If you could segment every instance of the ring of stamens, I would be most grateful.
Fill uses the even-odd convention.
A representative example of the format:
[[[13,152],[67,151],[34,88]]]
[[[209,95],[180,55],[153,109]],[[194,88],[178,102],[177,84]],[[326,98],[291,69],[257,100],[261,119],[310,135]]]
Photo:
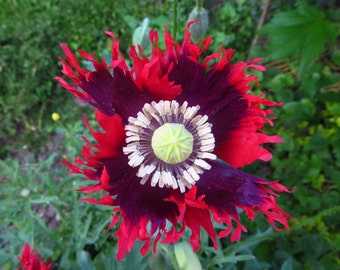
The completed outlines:
[[[168,187],[175,189],[179,188],[182,193],[185,192],[185,188],[191,188],[199,179],[204,170],[208,170],[212,167],[204,160],[215,160],[217,156],[212,153],[215,147],[215,140],[211,130],[212,125],[208,122],[208,116],[204,115],[196,115],[200,107],[198,106],[189,107],[186,101],[180,106],[176,100],[168,101],[162,100],[157,102],[146,103],[140,112],[137,113],[137,117],[129,117],[128,123],[125,127],[126,133],[126,141],[127,145],[123,148],[123,152],[127,155],[129,160],[128,164],[132,167],[139,167],[137,174],[141,179],[140,183],[144,184],[151,178],[151,186]],[[191,134],[193,139],[192,146],[192,151],[187,156],[187,158],[181,158],[174,162],[165,162],[164,159],[157,157],[151,144],[155,131],[169,123],[183,125],[185,130]]]

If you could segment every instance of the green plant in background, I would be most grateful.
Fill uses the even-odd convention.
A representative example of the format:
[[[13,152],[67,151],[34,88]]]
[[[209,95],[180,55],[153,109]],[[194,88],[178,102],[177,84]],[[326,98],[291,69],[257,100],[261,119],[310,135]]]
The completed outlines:
[[[76,181],[63,181],[68,177],[65,170],[61,168],[59,157],[61,148],[55,146],[57,151],[46,159],[38,162],[33,158],[27,157],[24,164],[20,164],[17,159],[9,159],[0,162],[1,175],[2,179],[0,196],[2,200],[1,209],[1,231],[0,242],[3,247],[1,253],[1,265],[16,265],[18,251],[16,247],[20,246],[24,242],[34,243],[38,248],[42,256],[49,257],[54,261],[60,260],[60,264],[63,268],[70,269],[75,266],[75,261],[80,255],[80,251],[87,245],[98,243],[98,235],[104,231],[109,219],[94,229],[93,225],[98,217],[94,217],[89,205],[76,203],[79,198],[79,194],[71,190],[78,189]],[[68,138],[70,144],[66,144],[68,152],[72,153],[74,148],[79,148],[81,142],[80,138],[75,140],[69,133]],[[72,131],[78,133],[77,123]]]
[[[23,243],[32,242],[45,259],[52,258],[56,268],[67,269],[142,269],[173,269],[167,254],[174,254],[174,250],[159,249],[156,253],[141,257],[136,246],[123,261],[115,262],[117,240],[104,233],[110,220],[107,214],[110,210],[100,207],[77,203],[81,196],[73,190],[79,187],[77,177],[67,175],[65,168],[59,165],[62,158],[72,159],[80,149],[82,141],[77,134],[84,134],[85,128],[79,119],[79,115],[86,113],[88,108],[76,109],[52,80],[60,68],[56,65],[59,43],[69,41],[73,49],[80,48],[87,50],[105,51],[107,45],[102,36],[104,30],[113,30],[120,37],[122,50],[126,52],[132,34],[144,17],[150,18],[150,28],[162,29],[164,23],[172,20],[170,3],[159,1],[155,9],[154,1],[128,1],[118,4],[109,1],[87,2],[52,1],[38,2],[5,1],[0,4],[0,18],[2,29],[0,36],[0,115],[2,123],[0,138],[0,155],[3,159],[0,163],[0,197],[2,201],[0,208],[0,268],[11,269],[15,266]],[[259,80],[273,100],[286,102],[284,106],[274,112],[278,117],[274,131],[284,138],[285,143],[275,146],[274,157],[265,169],[253,165],[245,168],[264,177],[272,174],[288,186],[296,186],[294,193],[280,198],[280,204],[295,217],[291,220],[292,230],[282,233],[274,233],[260,217],[253,223],[246,224],[250,232],[237,243],[230,244],[228,239],[217,242],[223,248],[218,251],[212,250],[206,233],[201,236],[202,248],[196,253],[203,269],[334,269],[339,266],[340,240],[339,228],[340,150],[339,136],[340,132],[339,23],[340,13],[335,1],[329,1],[325,4],[318,1],[300,1],[295,7],[295,1],[278,1],[271,1],[260,37],[251,54],[252,57],[264,56],[268,71]],[[245,59],[249,54],[259,20],[265,3],[260,1],[219,1],[204,1],[210,20],[207,36],[211,35],[215,39],[211,50],[216,50],[219,44],[237,49],[236,60]],[[178,4],[178,25],[184,26],[194,3]],[[51,120],[51,112],[58,112],[65,127]]]
[[[273,18],[263,28],[260,33],[270,40],[269,46],[264,46],[265,51],[263,55],[268,63],[269,69],[262,82],[274,97],[286,103],[278,113],[280,125],[278,132],[285,140],[284,144],[276,146],[276,154],[270,162],[275,177],[279,179],[285,179],[285,183],[292,183],[298,181],[297,188],[293,195],[294,199],[285,202],[298,223],[322,210],[339,204],[340,179],[339,154],[339,126],[337,122],[339,115],[339,93],[340,69],[336,56],[340,45],[335,43],[339,36],[339,24],[336,19],[340,14],[339,10],[332,10],[332,5],[323,9],[318,6],[312,6],[301,0],[297,5],[295,10],[277,11],[273,14]],[[283,256],[294,269],[302,268],[311,269],[321,268],[328,269],[339,263],[336,258],[339,251],[339,233],[337,229],[340,221],[336,216],[321,218],[302,229],[292,232],[291,238],[277,238],[276,243],[280,250],[284,245],[289,251],[284,254],[276,252],[278,256]]]
[[[66,99],[64,92],[59,89],[53,78],[59,70],[57,58],[60,53],[59,44],[68,41],[72,47],[77,48],[81,47],[85,50],[107,48],[107,43],[101,37],[105,30],[114,29],[120,38],[125,51],[130,43],[131,32],[143,17],[152,16],[162,22],[158,26],[169,20],[166,14],[167,4],[158,3],[155,8],[154,1],[146,0],[142,3],[144,9],[141,13],[139,6],[136,1],[130,0],[119,3],[115,1],[64,1],[17,1],[5,0],[0,3],[0,20],[1,24],[0,41],[1,46],[0,63],[0,117],[2,125],[0,132],[0,157],[22,151],[23,146],[31,151],[38,148],[47,143],[48,136],[53,131],[49,128],[50,114],[55,111],[67,116],[79,114],[79,110],[75,110],[71,101]],[[163,14],[163,18],[158,16],[159,12]]]
[[[271,21],[262,28],[261,33],[268,36],[270,39],[270,43],[267,47],[266,60],[274,60],[286,58],[296,59],[299,58],[299,61],[297,69],[297,75],[300,77],[309,71],[311,67],[326,49],[326,44],[328,49],[327,52],[332,54],[337,36],[337,32],[336,25],[326,17],[325,12],[316,7],[309,6],[306,2],[301,1],[297,3],[297,7],[295,11],[280,12],[276,13]]]

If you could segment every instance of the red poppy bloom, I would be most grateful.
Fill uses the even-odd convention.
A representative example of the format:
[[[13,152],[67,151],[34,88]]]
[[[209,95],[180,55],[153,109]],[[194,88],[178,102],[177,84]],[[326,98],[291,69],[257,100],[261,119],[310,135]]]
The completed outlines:
[[[19,255],[18,258],[19,262],[20,260],[21,266],[19,265],[17,269],[20,270],[47,270],[51,269],[52,265],[50,264],[44,264],[38,254],[39,253],[34,252],[33,250],[27,242],[23,247],[21,253],[21,258]]]
[[[211,220],[226,224],[226,228],[218,233],[218,237],[231,236],[231,242],[240,239],[241,231],[246,231],[240,220],[238,209],[244,210],[246,216],[252,220],[258,212],[263,213],[271,225],[278,230],[277,222],[287,228],[289,215],[278,206],[275,199],[277,195],[274,191],[289,192],[286,188],[277,182],[270,182],[236,169],[259,159],[267,162],[272,156],[261,144],[283,142],[278,136],[268,136],[261,129],[266,123],[273,124],[269,116],[273,111],[262,107],[282,105],[250,93],[252,83],[257,81],[257,77],[248,73],[253,68],[264,72],[265,67],[255,64],[262,59],[230,64],[234,50],[222,48],[217,52],[202,58],[203,52],[207,50],[212,40],[208,37],[198,45],[190,43],[190,34],[186,29],[182,45],[176,43],[165,28],[165,51],[161,50],[158,44],[158,32],[151,31],[152,54],[149,59],[140,48],[131,47],[129,53],[133,66],[129,68],[119,48],[119,40],[110,32],[105,33],[113,38],[112,51],[112,62],[108,65],[104,60],[96,61],[94,55],[79,50],[79,55],[93,63],[94,72],[81,68],[78,61],[67,45],[61,44],[66,60],[60,58],[63,67],[62,72],[70,81],[57,77],[59,84],[80,99],[94,106],[97,119],[103,130],[96,132],[85,122],[96,142],[92,143],[87,139],[80,158],[75,159],[75,165],[65,161],[72,173],[84,174],[87,178],[94,181],[94,185],[84,187],[79,190],[85,193],[103,191],[107,193],[98,200],[91,198],[81,199],[91,203],[113,206],[111,228],[121,221],[120,225],[115,233],[118,237],[118,250],[117,259],[123,258],[137,239],[145,241],[140,253],[146,253],[153,239],[154,247],[159,240],[163,243],[174,243],[180,239],[186,227],[192,231],[190,241],[195,251],[199,248],[200,228],[204,228],[217,249],[216,234]]]

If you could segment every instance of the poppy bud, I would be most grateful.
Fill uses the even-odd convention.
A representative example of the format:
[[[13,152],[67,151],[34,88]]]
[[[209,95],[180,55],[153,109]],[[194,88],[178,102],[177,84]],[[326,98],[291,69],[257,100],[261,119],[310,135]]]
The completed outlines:
[[[150,44],[149,37],[149,30],[148,26],[150,21],[149,18],[144,18],[142,24],[138,27],[136,29],[133,34],[132,42],[135,47],[136,45],[136,48],[139,44],[144,51]]]
[[[189,29],[189,30],[191,34],[191,40],[195,43],[197,43],[200,39],[202,35],[206,32],[208,28],[209,20],[207,11],[203,8],[198,9],[198,7],[195,7],[189,15],[188,20],[188,22],[194,21],[198,21],[197,22],[192,24]]]
[[[192,247],[186,242],[181,242],[176,244],[175,243],[174,249],[176,258],[180,269],[185,270],[202,270],[202,267],[198,259],[197,255],[193,251]]]

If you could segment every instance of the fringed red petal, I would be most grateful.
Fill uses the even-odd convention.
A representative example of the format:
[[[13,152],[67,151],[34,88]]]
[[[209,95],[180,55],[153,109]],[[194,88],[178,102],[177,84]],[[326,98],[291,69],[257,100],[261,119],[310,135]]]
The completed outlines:
[[[175,85],[174,81],[169,81],[168,76],[174,66],[170,64],[165,69],[162,64],[164,61],[163,56],[160,50],[157,55],[155,51],[152,57],[149,61],[141,52],[142,57],[139,57],[133,45],[130,50],[129,54],[133,62],[133,66],[131,70],[131,73],[134,78],[135,83],[140,90],[147,92],[157,100],[171,100],[175,98],[180,94],[181,90],[181,85]]]
[[[111,46],[111,52],[112,60],[111,67],[113,68],[117,68],[117,67],[125,71],[128,71],[129,69],[125,61],[124,56],[120,51],[119,46],[119,41],[113,33],[109,31],[105,31],[106,34],[112,38],[113,38],[113,42]]]
[[[243,129],[235,131],[230,134],[230,138],[225,140],[215,151],[215,154],[220,158],[227,162],[231,165],[236,168],[241,167],[245,165],[253,163],[257,159],[265,161],[269,161],[273,155],[271,153],[260,145],[267,143],[282,143],[283,141],[280,137],[276,136],[269,136],[262,133],[252,132],[248,132]]]
[[[247,63],[241,62],[233,65],[233,71],[229,78],[229,82],[235,85],[237,89],[242,92],[245,99],[248,103],[248,109],[240,123],[239,128],[231,132],[226,140],[218,146],[215,151],[219,157],[235,167],[241,167],[247,164],[250,164],[258,159],[265,161],[270,160],[272,156],[271,153],[260,145],[267,143],[282,143],[283,141],[279,136],[271,136],[265,135],[262,131],[263,126],[267,123],[273,125],[272,119],[268,118],[268,115],[272,114],[272,110],[264,109],[261,107],[266,106],[282,106],[282,103],[278,103],[262,98],[262,94],[259,96],[254,96],[247,93],[250,88],[250,83],[257,82],[257,77],[252,75],[246,77],[245,75],[246,69],[255,69],[263,71],[266,69],[262,66],[253,64],[260,61],[263,59],[255,59]]]
[[[264,67],[258,64],[262,59],[255,59],[248,62],[231,63],[234,50],[221,47],[218,51],[202,58],[212,41],[211,37],[203,39],[199,45],[190,42],[189,25],[184,34],[183,44],[176,43],[165,26],[165,51],[160,50],[158,32],[151,30],[149,36],[152,46],[151,58],[146,57],[140,47],[131,46],[129,53],[133,67],[128,67],[119,47],[119,40],[110,32],[105,33],[113,39],[112,48],[112,62],[108,64],[103,59],[96,61],[94,55],[79,50],[80,56],[93,64],[95,71],[88,71],[81,68],[75,56],[66,45],[62,45],[66,60],[60,59],[63,67],[62,73],[71,79],[71,84],[59,77],[56,78],[61,86],[76,96],[97,108],[96,113],[97,120],[103,131],[95,132],[84,118],[84,122],[90,131],[96,142],[83,138],[86,144],[81,151],[82,158],[75,158],[75,164],[64,161],[73,173],[84,174],[88,179],[96,181],[95,185],[79,188],[80,192],[89,193],[103,191],[107,193],[98,200],[89,197],[79,200],[95,204],[100,204],[112,207],[112,220],[108,229],[116,227],[114,234],[118,239],[117,260],[124,258],[137,240],[144,242],[140,252],[144,256],[150,248],[155,252],[157,242],[174,244],[181,238],[186,228],[191,230],[190,242],[196,252],[199,248],[201,227],[206,231],[216,249],[216,234],[211,220],[225,224],[226,228],[218,233],[218,237],[230,237],[231,241],[237,241],[247,229],[242,224],[237,210],[241,208],[252,221],[257,213],[263,213],[271,225],[277,230],[281,229],[278,223],[287,228],[289,215],[276,204],[275,191],[291,192],[278,182],[270,182],[244,173],[234,168],[249,164],[258,159],[268,161],[272,154],[261,145],[268,143],[277,143],[283,140],[277,136],[268,136],[262,130],[265,124],[273,125],[272,118],[267,117],[273,112],[266,107],[283,105],[258,96],[251,95],[249,91],[254,83],[258,83],[257,77],[249,72],[252,68],[264,72]],[[128,166],[128,159],[123,152],[126,137],[124,128],[130,116],[135,117],[145,104],[153,101],[174,99],[180,103],[187,101],[190,106],[200,105],[199,115],[208,115],[216,145],[215,154],[233,166],[227,165],[218,160],[211,162],[212,168],[204,172],[196,185],[186,192],[140,184],[140,178],[136,176],[138,169]]]
[[[163,242],[175,243],[172,241],[177,240],[178,236],[184,232],[184,228],[187,227],[191,230],[190,242],[193,247],[194,252],[198,250],[200,246],[200,230],[202,226],[205,229],[209,236],[213,244],[216,249],[218,248],[216,241],[216,233],[213,227],[208,206],[204,201],[204,196],[197,197],[196,199],[197,187],[195,186],[187,192],[184,199],[180,196],[174,194],[165,200],[176,203],[180,211],[180,216],[179,214],[178,220],[182,225],[183,227],[181,231],[177,232],[172,231],[168,237]],[[172,238],[169,237],[171,234]]]
[[[156,226],[153,224],[151,224],[151,229],[149,229],[149,221],[147,218],[143,218],[137,222],[133,222],[127,218],[122,217],[122,221],[118,229],[114,234],[118,236],[118,250],[116,258],[119,260],[125,257],[127,253],[131,250],[136,240],[145,241],[140,251],[143,256],[147,253],[149,249],[152,242],[153,242],[153,246],[152,250],[155,252],[157,243],[160,239],[161,235],[160,231],[165,229],[165,223],[161,226]]]
[[[263,194],[263,202],[257,205],[249,206],[238,204],[237,207],[245,211],[246,216],[253,221],[256,213],[261,213],[265,215],[268,221],[273,227],[275,230],[279,231],[283,230],[277,226],[277,223],[283,225],[285,229],[289,229],[288,219],[292,217],[279,207],[273,195],[267,195],[273,193],[273,191],[265,187],[264,184],[270,186],[272,189],[287,192],[292,192],[287,189],[281,185],[276,182],[272,183],[265,181],[262,183],[258,183],[258,188],[264,191],[268,192],[268,194]],[[241,232],[247,232],[247,230],[241,223],[238,213],[231,212],[226,209],[222,211],[219,205],[217,209],[215,205],[207,205],[206,209],[212,213],[215,221],[219,223],[224,223],[227,228],[219,232],[218,237],[223,238],[231,235],[230,239],[232,242],[240,240]],[[235,228],[233,225],[233,220],[236,224]]]
[[[95,110],[96,116],[98,122],[105,132],[95,132],[90,126],[85,117],[83,120],[88,129],[90,130],[91,134],[98,143],[91,143],[87,138],[83,138],[87,145],[84,146],[81,153],[83,159],[77,158],[75,159],[75,163],[80,165],[80,167],[67,161],[62,162],[69,167],[72,173],[79,174],[84,174],[89,180],[98,180],[102,177],[103,165],[99,160],[103,160],[116,157],[122,154],[122,148],[125,142],[125,138],[126,136],[120,115],[108,116],[97,110]]]

